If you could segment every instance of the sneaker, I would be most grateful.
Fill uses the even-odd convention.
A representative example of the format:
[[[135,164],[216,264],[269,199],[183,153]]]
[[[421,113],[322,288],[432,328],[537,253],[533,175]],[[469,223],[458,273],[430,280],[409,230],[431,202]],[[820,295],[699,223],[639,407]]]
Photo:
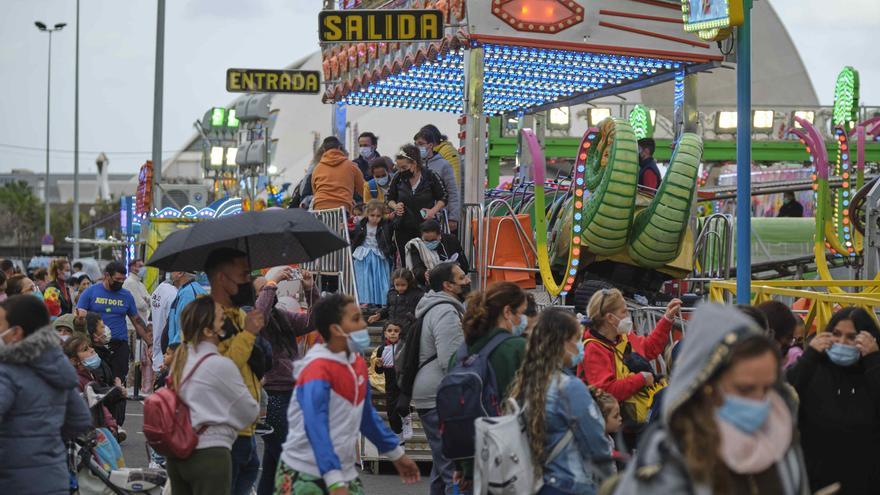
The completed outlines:
[[[274,428],[266,423],[260,422],[255,425],[255,434],[263,436],[270,434],[274,432]]]
[[[127,437],[127,432],[122,427],[118,427],[116,436],[118,444],[119,443],[121,443],[125,441]]]
[[[402,431],[401,436],[403,441],[405,442],[409,440],[413,437],[412,416],[408,415],[402,419]]]

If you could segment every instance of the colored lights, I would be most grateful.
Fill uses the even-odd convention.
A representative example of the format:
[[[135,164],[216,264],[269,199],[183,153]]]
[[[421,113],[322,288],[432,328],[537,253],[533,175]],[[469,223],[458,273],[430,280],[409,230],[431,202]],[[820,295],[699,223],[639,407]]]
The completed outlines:
[[[832,121],[834,125],[850,128],[852,124],[858,117],[859,91],[859,76],[858,71],[848,65],[842,69],[837,78],[835,85],[833,115]]]
[[[649,77],[658,73],[681,69],[682,64],[675,61],[564,50],[545,49],[487,44],[484,48],[483,86],[484,112],[489,115],[517,111],[608,87]],[[464,49],[447,52],[397,74],[392,74],[339,98],[346,104],[461,113],[464,81]],[[551,123],[562,125],[566,118],[565,108],[550,113]]]
[[[629,122],[633,129],[636,138],[639,139],[653,137],[656,114],[656,110],[650,110],[640,104],[634,107],[629,116]]]

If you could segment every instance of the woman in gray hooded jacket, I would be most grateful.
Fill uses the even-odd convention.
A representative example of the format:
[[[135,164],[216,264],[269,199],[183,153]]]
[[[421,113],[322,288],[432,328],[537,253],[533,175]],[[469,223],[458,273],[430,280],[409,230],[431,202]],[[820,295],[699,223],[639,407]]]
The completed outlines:
[[[761,335],[748,318],[732,308],[707,303],[695,312],[663,400],[661,421],[646,432],[636,455],[618,481],[614,494],[754,494],[807,495],[810,491],[797,433],[796,397],[792,389],[780,380],[780,359],[773,342]]]
[[[31,295],[12,296],[0,304],[0,493],[21,495],[32,494],[70,494],[70,481],[63,437],[70,437],[92,428],[91,416],[85,403],[77,390],[78,381],[76,372],[61,350],[59,338],[49,323],[49,315],[42,301]]]

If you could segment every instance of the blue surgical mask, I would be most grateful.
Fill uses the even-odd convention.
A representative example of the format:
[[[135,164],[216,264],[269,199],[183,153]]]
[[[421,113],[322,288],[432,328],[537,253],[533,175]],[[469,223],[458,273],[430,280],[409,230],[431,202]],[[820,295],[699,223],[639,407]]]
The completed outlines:
[[[365,159],[369,158],[373,153],[373,148],[368,146],[366,147],[360,147],[359,149],[359,155]]]
[[[766,422],[770,412],[770,403],[768,399],[760,400],[754,400],[729,394],[725,394],[724,401],[716,413],[720,419],[734,426],[741,431],[748,434],[753,433],[762,427]]]
[[[348,347],[351,352],[356,353],[361,353],[369,347],[370,343],[370,337],[368,329],[366,328],[347,334],[348,342]]]
[[[834,343],[831,348],[826,351],[829,358],[833,363],[839,366],[851,366],[858,362],[860,357],[860,353],[857,347],[838,343]]]
[[[34,291],[33,291],[32,295],[36,297],[42,301],[44,301],[44,296],[42,292],[43,291],[40,291],[38,287],[34,287]]]
[[[440,240],[438,239],[439,240],[428,241],[424,241],[425,244],[428,249],[432,250],[436,250],[440,244]]]
[[[512,330],[513,335],[517,336],[521,336],[524,332],[527,326],[528,322],[527,318],[524,314],[520,316],[520,322],[513,326],[511,332]]]
[[[385,186],[387,185],[389,181],[389,177],[388,176],[385,176],[381,177],[375,178],[376,184],[380,186]]]
[[[87,358],[82,362],[85,367],[92,370],[99,368],[101,363],[101,358],[96,354]]]
[[[145,277],[147,270],[146,266],[142,266],[139,270],[137,274],[137,277],[141,280],[143,281]]]
[[[576,345],[578,349],[578,353],[570,357],[569,366],[573,368],[577,367],[583,360],[584,356],[584,341],[579,340]]]
[[[418,148],[420,153],[420,156],[423,160],[427,158],[428,156],[428,151],[427,147],[423,146],[419,146]]]

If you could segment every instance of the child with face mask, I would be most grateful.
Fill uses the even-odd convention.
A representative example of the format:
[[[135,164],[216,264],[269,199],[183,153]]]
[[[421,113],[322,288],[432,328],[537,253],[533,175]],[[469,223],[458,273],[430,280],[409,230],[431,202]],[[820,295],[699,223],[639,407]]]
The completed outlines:
[[[412,437],[411,416],[402,417],[394,406],[398,400],[400,391],[397,382],[397,374],[395,368],[395,358],[398,354],[401,332],[411,323],[406,320],[391,320],[384,326],[384,343],[376,349],[377,358],[375,368],[376,372],[383,374],[385,379],[385,392],[388,421],[393,432],[399,435],[403,432],[403,442]]]
[[[317,344],[300,360],[295,363],[294,373],[296,384],[288,415],[290,428],[276,473],[276,495],[290,495],[296,493],[345,493],[356,495],[363,493],[363,487],[358,477],[356,442],[359,434],[364,434],[394,465],[405,483],[413,483],[419,480],[419,468],[404,453],[397,436],[386,427],[372,406],[367,376],[367,365],[362,354],[370,344],[370,337],[360,309],[349,295],[335,294],[321,299],[311,311],[318,331],[326,344]]]
[[[83,334],[75,334],[67,339],[63,344],[64,352],[77,372],[79,392],[83,392],[89,383],[96,382],[100,389],[95,391],[102,394],[106,388],[114,385],[103,380],[105,375],[101,368],[107,366],[96,353]],[[118,438],[118,426],[106,403],[100,407],[102,413],[94,427],[107,427]],[[103,371],[109,372],[109,368]]]
[[[351,234],[351,246],[354,250],[352,254],[356,282],[360,302],[372,306],[383,306],[387,304],[387,295],[393,258],[395,250],[391,239],[392,231],[389,221],[385,219],[385,205],[377,200],[372,200],[365,207],[365,217],[358,222]]]

